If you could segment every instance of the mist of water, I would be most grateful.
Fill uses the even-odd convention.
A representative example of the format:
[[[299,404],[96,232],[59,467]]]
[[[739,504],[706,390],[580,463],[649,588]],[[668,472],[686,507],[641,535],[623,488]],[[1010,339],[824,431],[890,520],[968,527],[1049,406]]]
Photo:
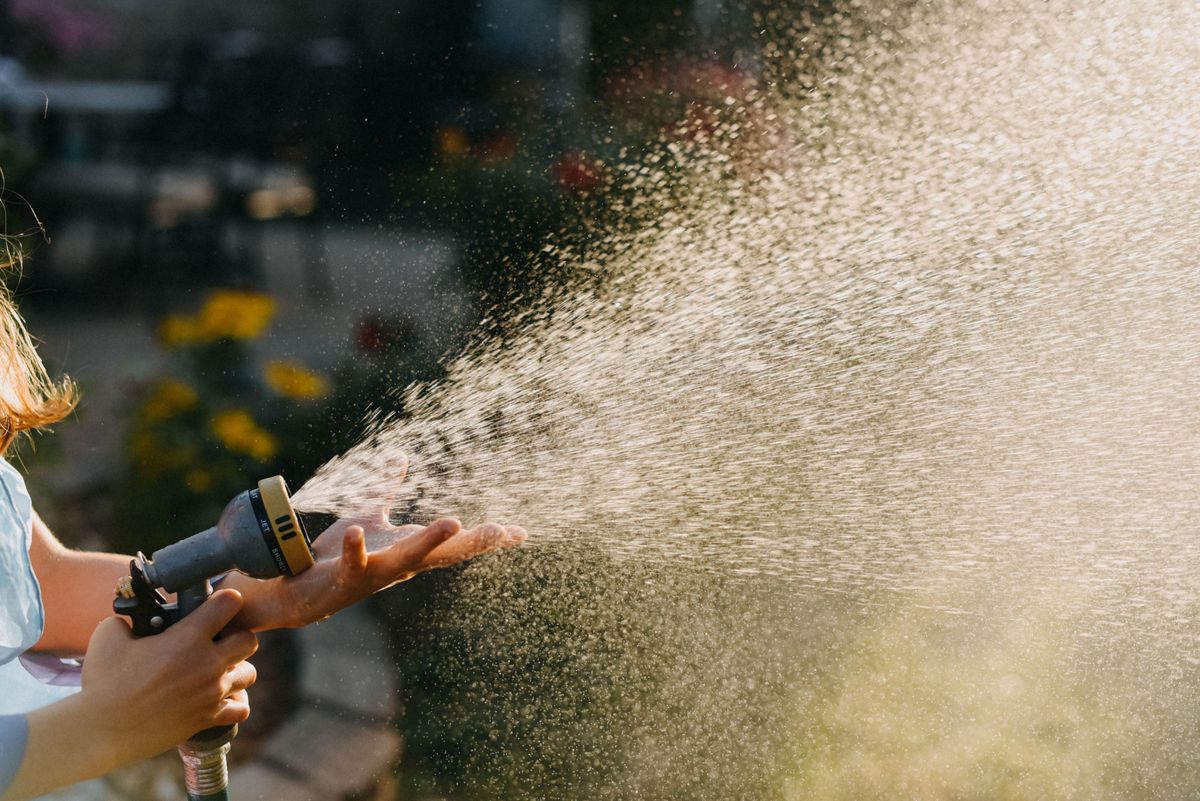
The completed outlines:
[[[1185,2],[1033,0],[878,7],[862,2],[812,28],[768,18],[762,86],[738,99],[712,142],[691,137],[624,168],[640,203],[659,206],[644,225],[615,232],[569,266],[587,279],[559,290],[550,311],[470,350],[438,385],[406,390],[406,417],[376,419],[362,444],[327,464],[295,495],[298,508],[351,515],[378,501],[387,459],[406,451],[413,476],[393,508],[410,518],[447,514],[520,523],[532,532],[526,555],[469,572],[450,607],[462,611],[533,592],[538,603],[466,625],[477,653],[526,677],[489,697],[502,751],[530,716],[542,722],[521,747],[538,755],[503,774],[531,797],[953,798],[1190,797],[1200,786],[1185,737],[1196,717],[1200,584],[1200,423],[1194,398],[1200,383],[1200,193],[1200,8]],[[597,678],[627,681],[581,719],[558,713],[581,706],[581,686]],[[554,673],[554,657],[608,665],[598,673]],[[571,757],[544,737],[591,744]]]

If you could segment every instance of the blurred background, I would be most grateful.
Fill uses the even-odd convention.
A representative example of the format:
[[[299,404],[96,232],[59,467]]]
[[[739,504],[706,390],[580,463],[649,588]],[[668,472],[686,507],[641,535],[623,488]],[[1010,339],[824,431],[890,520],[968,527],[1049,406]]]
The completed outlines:
[[[226,500],[260,476],[281,472],[299,484],[322,462],[354,442],[369,409],[398,410],[398,391],[415,380],[434,378],[471,337],[517,318],[556,277],[543,244],[585,247],[587,227],[601,225],[622,195],[608,164],[644,157],[681,129],[695,134],[759,78],[754,43],[761,21],[752,0],[212,0],[164,3],[142,0],[0,0],[0,151],[7,233],[19,236],[28,260],[10,279],[51,371],[70,374],[85,397],[75,417],[19,454],[41,512],[65,541],[74,546],[145,552],[212,524]],[[318,797],[422,797],[423,787],[453,787],[453,761],[399,746],[383,735],[368,777],[322,785]],[[261,653],[255,722],[236,751],[245,761],[267,752],[306,679],[295,636],[281,633]],[[362,710],[325,699],[327,729],[347,747],[346,720],[393,728],[394,703]],[[138,778],[88,792],[174,798],[175,786]],[[267,758],[254,774],[266,798],[291,770]],[[457,733],[424,731],[421,740],[452,748]],[[305,736],[319,740],[321,720],[306,720]],[[819,16],[824,4],[814,0],[797,5]],[[417,584],[404,602],[438,588]]]
[[[553,275],[540,252],[548,233],[579,230],[602,216],[600,189],[613,189],[606,164],[662,145],[663,133],[706,118],[754,80],[755,9],[746,3],[553,0],[144,3],[127,0],[0,0],[0,152],[8,233],[20,235],[30,259],[16,289],[48,362],[81,382],[88,400],[48,448],[65,450],[46,480],[64,508],[87,507],[72,529],[109,537],[122,500],[147,478],[173,489],[162,508],[142,508],[141,528],[188,526],[210,519],[213,502],[265,467],[288,467],[299,476],[354,439],[353,421],[386,391],[434,374],[486,317],[491,326],[517,313]],[[188,443],[200,449],[187,456],[158,439],[187,439],[173,424],[191,408],[209,412],[235,397],[254,407],[221,430],[260,439],[255,453],[218,436]],[[258,322],[236,331],[221,329],[223,316]],[[217,452],[229,458],[227,470],[212,467]]]
[[[1194,486],[1200,471],[1190,399],[1200,385],[1194,320],[1197,52],[1195,3],[1104,0],[953,3],[843,0],[0,0],[0,157],[3,227],[27,257],[6,274],[52,371],[76,379],[84,400],[72,418],[15,452],[41,515],[73,547],[147,552],[212,525],[226,501],[262,477],[282,472],[295,488],[385,416],[421,468],[398,515],[512,516],[533,532],[528,546],[420,576],[318,625],[263,636],[251,718],[233,747],[233,798],[446,801],[665,801],[1195,799],[1200,780],[1194,745],[1200,677]],[[181,798],[179,758],[173,754],[57,795],[57,801],[166,801]]]

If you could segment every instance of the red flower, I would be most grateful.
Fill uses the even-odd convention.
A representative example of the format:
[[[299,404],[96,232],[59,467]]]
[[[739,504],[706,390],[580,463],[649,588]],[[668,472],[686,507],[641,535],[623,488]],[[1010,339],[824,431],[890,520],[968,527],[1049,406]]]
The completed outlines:
[[[584,192],[595,188],[601,180],[600,166],[597,162],[587,159],[581,154],[577,152],[567,152],[561,156],[557,163],[552,167],[552,174],[554,182],[563,189],[579,192]]]
[[[386,343],[387,333],[384,326],[379,319],[372,317],[366,317],[358,323],[356,334],[356,341],[360,350],[369,353],[377,353],[383,349]]]

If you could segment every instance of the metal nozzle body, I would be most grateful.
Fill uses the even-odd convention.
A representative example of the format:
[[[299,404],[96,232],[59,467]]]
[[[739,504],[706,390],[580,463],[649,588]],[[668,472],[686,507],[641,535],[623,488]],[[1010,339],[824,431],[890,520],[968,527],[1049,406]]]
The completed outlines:
[[[235,568],[255,578],[269,578],[281,575],[269,549],[265,546],[258,516],[252,506],[249,491],[239,494],[227,504],[216,526],[158,550],[152,554],[150,562],[144,565],[149,584],[174,592]]]
[[[184,767],[184,775],[189,801],[208,801],[212,799],[228,799],[228,773],[226,756],[231,747],[229,741],[210,750],[197,750],[186,745],[178,748]]]

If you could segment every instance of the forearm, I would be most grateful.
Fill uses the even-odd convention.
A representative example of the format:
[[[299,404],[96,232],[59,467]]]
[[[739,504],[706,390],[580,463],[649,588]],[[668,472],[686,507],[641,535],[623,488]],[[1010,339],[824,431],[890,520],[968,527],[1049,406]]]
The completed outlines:
[[[78,655],[83,653],[96,626],[101,620],[113,614],[112,603],[117,580],[127,574],[130,557],[108,553],[73,551],[61,545],[41,520],[35,516],[33,544],[30,550],[30,557],[40,585],[46,625],[34,649],[63,655]]]
[[[12,782],[0,798],[4,801],[22,801],[40,796],[55,789],[100,776],[132,760],[122,757],[120,739],[109,735],[103,721],[92,712],[81,695],[76,695],[26,714],[28,728],[23,758]]]
[[[117,581],[128,574],[131,557],[112,553],[73,551],[62,546],[39,519],[34,519],[34,545],[31,549],[31,557],[41,586],[45,619],[43,634],[33,649],[65,656],[75,656],[84,652],[93,631],[100,621],[113,614],[112,605]],[[266,583],[232,571],[222,585],[239,590],[247,600],[243,611],[233,622],[233,627],[256,631],[289,625],[284,619],[278,592],[267,592]]]
[[[42,592],[45,621],[44,632],[34,649],[69,656],[83,654],[97,623],[113,614],[112,604],[118,579],[128,574],[130,557],[111,553],[80,552],[63,549],[63,553],[52,556],[52,566],[46,570],[37,569]]]

